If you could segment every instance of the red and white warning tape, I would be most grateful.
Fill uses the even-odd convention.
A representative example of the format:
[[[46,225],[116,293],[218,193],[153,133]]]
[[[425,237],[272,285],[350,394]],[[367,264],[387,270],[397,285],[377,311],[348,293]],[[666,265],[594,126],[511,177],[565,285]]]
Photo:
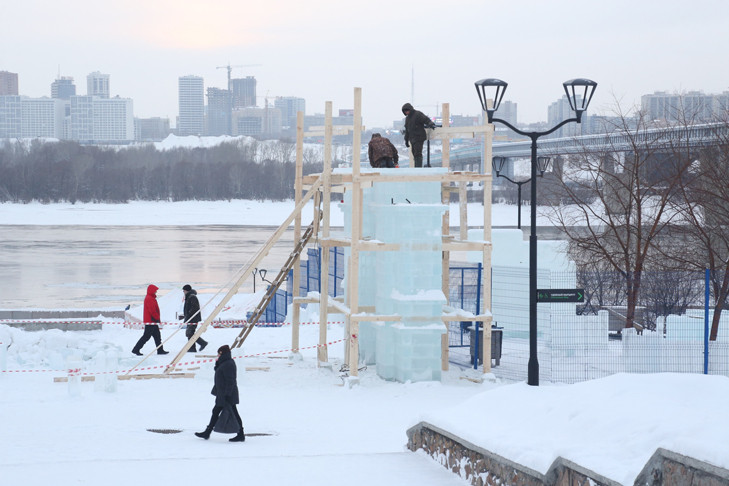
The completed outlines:
[[[134,368],[130,370],[101,371],[99,372],[83,372],[78,368],[64,370],[54,369],[13,370],[0,370],[0,373],[63,373],[69,376],[93,376],[115,374],[125,374],[133,371],[140,372],[170,368],[170,365],[159,365],[157,366],[150,366],[142,368]],[[233,359],[256,357],[288,352],[297,352],[302,350],[322,348],[345,341],[345,339],[341,339],[323,344],[319,344],[306,347],[301,347],[294,349],[289,349],[264,352],[241,356],[234,356]],[[216,361],[216,357],[215,358],[203,359],[177,363],[174,368],[182,368]]]
[[[66,325],[87,324],[122,325],[129,328],[142,328],[146,323],[131,321],[109,321],[91,320],[73,321],[41,320],[6,319],[0,320],[0,324],[62,324]],[[233,328],[244,327],[248,325],[248,320],[223,320],[210,322],[213,328]],[[254,325],[257,327],[280,327],[293,324],[289,322],[259,322]],[[148,323],[160,326],[176,326],[187,325],[180,321],[174,322]],[[319,325],[318,321],[300,322],[299,325]],[[327,324],[344,324],[344,321],[328,321]]]

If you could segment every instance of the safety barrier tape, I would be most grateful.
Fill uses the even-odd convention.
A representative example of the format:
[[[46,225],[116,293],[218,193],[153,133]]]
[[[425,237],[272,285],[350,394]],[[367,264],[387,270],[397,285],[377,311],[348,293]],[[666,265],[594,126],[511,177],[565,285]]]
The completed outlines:
[[[123,325],[126,327],[141,327],[147,323],[132,321],[124,321],[120,322],[95,320],[81,321],[34,320],[12,319],[0,320],[0,324],[93,324],[116,325]],[[223,320],[219,321],[211,321],[211,326],[215,328],[231,328],[244,327],[248,325],[248,320]],[[293,324],[289,322],[259,322],[254,325],[257,327],[280,327]],[[176,326],[187,325],[179,320],[178,322],[172,322],[150,323],[148,324],[155,324],[159,326]],[[299,325],[310,325],[319,324],[318,320],[309,322],[300,322]],[[328,321],[327,324],[344,324],[344,321]]]
[[[140,368],[135,368],[128,370],[105,371],[93,372],[82,372],[81,368],[76,368],[64,370],[56,369],[11,370],[0,370],[0,373],[63,373],[70,376],[93,376],[115,374],[125,374],[134,371],[139,372],[153,370],[166,369],[170,368],[169,365],[159,365]],[[327,347],[334,344],[343,342],[347,339],[339,339],[341,340],[331,341],[324,344],[319,344],[306,347],[301,347],[294,349],[289,349],[270,351],[241,356],[233,356],[234,359],[255,357],[288,352]],[[218,358],[210,358],[177,363],[174,368],[183,368],[188,366],[207,363],[216,361]]]

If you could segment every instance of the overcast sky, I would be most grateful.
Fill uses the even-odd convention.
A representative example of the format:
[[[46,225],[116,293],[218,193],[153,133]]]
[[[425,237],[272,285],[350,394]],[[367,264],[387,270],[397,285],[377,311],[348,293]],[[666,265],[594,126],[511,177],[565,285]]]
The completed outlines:
[[[96,70],[110,75],[111,94],[134,99],[135,117],[168,116],[174,126],[177,113],[177,77],[194,73],[205,78],[205,87],[226,87],[226,69],[215,69],[225,65],[260,65],[233,69],[233,77],[256,76],[259,96],[298,96],[306,99],[306,114],[323,113],[325,101],[333,101],[334,111],[353,107],[353,87],[363,88],[363,117],[366,126],[384,126],[401,117],[400,106],[409,101],[427,114],[435,115],[436,106],[448,101],[452,114],[479,114],[480,108],[473,82],[484,77],[497,77],[510,83],[505,98],[518,103],[519,122],[546,121],[547,106],[563,94],[562,81],[584,76],[599,82],[590,112],[609,112],[617,99],[626,108],[640,102],[640,96],[657,90],[721,92],[729,89],[729,2],[722,0],[612,0],[608,1],[544,0],[505,1],[483,0],[372,0],[363,3],[338,0],[127,0],[100,3],[96,0],[27,0],[4,3],[0,33],[0,70],[19,73],[20,94],[33,97],[50,96],[50,85],[58,74],[74,77],[78,94],[86,94],[86,75]],[[414,96],[411,100],[411,72],[414,76]]]

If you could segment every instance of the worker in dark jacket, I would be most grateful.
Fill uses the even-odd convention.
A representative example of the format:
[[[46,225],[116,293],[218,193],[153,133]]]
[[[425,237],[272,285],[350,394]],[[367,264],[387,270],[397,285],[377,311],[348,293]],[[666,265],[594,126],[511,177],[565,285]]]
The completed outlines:
[[[239,393],[237,385],[237,367],[231,355],[231,351],[228,345],[223,345],[218,350],[218,358],[215,365],[214,385],[211,394],[216,397],[214,406],[209,424],[203,432],[195,432],[196,436],[207,440],[215,427],[220,415],[224,408],[229,407],[238,423],[239,429],[237,435],[229,440],[231,442],[241,442],[245,441],[244,429],[242,425],[242,420],[237,410],[236,406],[239,402]]]
[[[143,314],[143,318],[145,326],[144,332],[142,336],[133,348],[132,353],[141,357],[141,349],[151,337],[153,338],[157,349],[157,354],[163,355],[169,353],[162,348],[160,329],[158,325],[161,321],[160,316],[160,310],[157,302],[156,295],[158,287],[150,284],[147,289],[147,294],[144,301]]]
[[[423,159],[422,154],[423,145],[427,138],[425,128],[435,128],[435,124],[431,119],[421,112],[414,109],[410,103],[405,103],[402,108],[402,112],[406,116],[405,121],[405,132],[404,136],[406,147],[410,145],[414,161],[414,167],[422,167],[422,163]]]
[[[184,320],[187,325],[185,334],[188,340],[193,337],[197,329],[197,324],[202,320],[199,301],[197,297],[197,292],[188,284],[182,287],[185,297],[183,315],[179,318]],[[207,345],[209,343],[200,337],[195,341],[200,347],[201,352]],[[194,342],[188,351],[189,352],[196,352],[196,346]]]
[[[399,156],[396,148],[387,138],[383,137],[378,133],[373,133],[370,141],[368,145],[368,154],[370,165],[374,168],[393,168],[398,167]]]

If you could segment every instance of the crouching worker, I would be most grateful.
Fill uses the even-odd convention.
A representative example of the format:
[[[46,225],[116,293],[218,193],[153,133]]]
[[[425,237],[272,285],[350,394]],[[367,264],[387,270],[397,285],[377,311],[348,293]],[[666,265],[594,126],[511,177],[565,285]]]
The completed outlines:
[[[370,165],[374,168],[393,168],[398,167],[398,162],[399,158],[397,150],[388,138],[383,137],[378,133],[374,133],[368,145],[368,154]]]
[[[239,394],[237,384],[237,367],[231,355],[231,351],[228,345],[223,345],[218,350],[218,357],[215,365],[214,386],[211,392],[216,398],[209,424],[203,432],[195,432],[196,436],[207,440],[213,430],[222,433],[238,433],[228,441],[232,442],[245,442],[245,436],[241,418],[236,406],[239,402]]]

